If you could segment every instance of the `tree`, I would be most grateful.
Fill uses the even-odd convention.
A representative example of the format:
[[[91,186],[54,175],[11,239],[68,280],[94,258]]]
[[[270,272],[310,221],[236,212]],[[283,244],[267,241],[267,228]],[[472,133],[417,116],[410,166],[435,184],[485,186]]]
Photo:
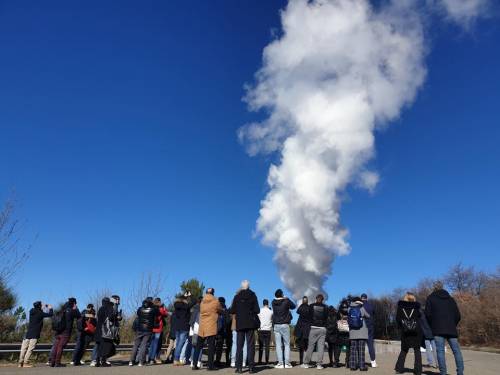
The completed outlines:
[[[188,280],[183,281],[180,285],[181,292],[176,295],[176,298],[178,298],[185,294],[188,290],[191,294],[193,299],[197,300],[198,298],[202,297],[204,292],[205,288],[204,284],[197,279],[193,278]]]
[[[134,312],[142,303],[145,298],[150,297],[158,297],[162,294],[163,290],[163,277],[158,273],[142,273],[139,283],[131,289],[127,303],[129,310]]]
[[[445,286],[449,288],[453,292],[463,293],[464,292],[472,292],[474,288],[476,278],[475,273],[474,266],[467,267],[463,266],[461,262],[460,262],[455,265],[445,274],[444,278],[444,282]]]
[[[12,311],[14,309],[16,302],[16,297],[10,288],[6,285],[4,281],[0,280],[0,342],[4,342],[9,341],[11,334],[15,331],[17,324],[17,320]]]
[[[28,252],[31,246],[22,245],[21,239],[22,227],[20,221],[15,216],[16,199],[12,196],[7,199],[0,213],[0,258],[2,261],[0,265],[0,280],[7,283],[11,278],[20,268],[24,264],[28,258]]]

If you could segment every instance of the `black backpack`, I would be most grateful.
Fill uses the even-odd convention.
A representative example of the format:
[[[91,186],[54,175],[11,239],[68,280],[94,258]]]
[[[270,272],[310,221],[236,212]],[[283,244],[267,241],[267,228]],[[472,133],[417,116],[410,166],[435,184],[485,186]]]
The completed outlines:
[[[66,311],[67,310],[63,309],[53,315],[52,320],[52,330],[58,333],[63,332],[66,328]]]
[[[405,316],[405,317],[402,318],[401,323],[402,329],[404,333],[408,334],[412,334],[417,332],[417,320],[413,316],[415,309],[412,309],[410,314],[409,315],[407,314],[405,309],[403,307],[403,312]]]

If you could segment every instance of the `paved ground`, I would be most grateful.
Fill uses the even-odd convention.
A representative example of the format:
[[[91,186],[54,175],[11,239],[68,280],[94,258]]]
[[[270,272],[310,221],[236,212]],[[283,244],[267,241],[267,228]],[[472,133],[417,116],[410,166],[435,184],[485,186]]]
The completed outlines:
[[[162,374],[181,375],[190,375],[194,373],[189,367],[175,368],[170,365],[159,365],[144,367],[128,367],[127,362],[116,359],[113,367],[107,368],[92,368],[88,366],[57,368],[50,368],[43,365],[29,369],[18,368],[12,365],[4,365],[0,367],[0,374],[16,375],[18,374],[41,375],[58,374],[93,375],[97,374],[116,375],[133,375],[137,374],[144,375],[158,375]],[[470,375],[500,375],[500,354],[464,350],[463,353],[465,361],[465,374]],[[371,369],[366,373],[377,375],[385,375],[394,374],[393,368],[397,357],[397,353],[386,352],[378,354],[377,361],[380,367]],[[268,367],[260,367],[258,372],[262,375],[285,372],[289,375],[297,375],[306,373],[317,374],[319,370],[311,369],[306,370],[298,367],[288,370],[279,370]],[[334,369],[332,368],[325,368],[322,373],[334,375],[335,374],[343,375],[354,373],[345,368]],[[449,374],[456,374],[454,363],[452,355],[447,355],[448,371]],[[235,373],[233,369],[223,369],[214,373],[221,375],[227,375]],[[429,375],[439,375],[439,371],[428,368],[424,368],[424,374]],[[407,358],[407,368],[413,365],[413,355],[410,353]],[[203,369],[195,373],[198,375],[206,374],[206,370]],[[293,353],[292,359],[296,360],[297,353]],[[408,375],[412,373],[408,368]]]

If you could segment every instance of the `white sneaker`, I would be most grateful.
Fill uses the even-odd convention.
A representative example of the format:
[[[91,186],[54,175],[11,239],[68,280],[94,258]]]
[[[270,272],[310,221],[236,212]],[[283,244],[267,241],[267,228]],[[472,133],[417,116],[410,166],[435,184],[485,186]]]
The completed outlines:
[[[72,360],[70,363],[71,366],[74,366],[75,364]]]
[[[80,363],[80,365],[85,365],[85,361],[81,360]]]
[[[134,364],[131,360],[128,364],[128,366],[133,366]]]
[[[235,363],[231,363],[230,367],[233,368],[235,368]]]
[[[306,369],[310,368],[310,365],[303,363],[305,364],[300,365],[300,367]]]
[[[283,364],[278,363],[279,364],[277,364],[273,367],[276,369],[282,369],[284,368]]]
[[[142,367],[143,365],[143,363],[141,362],[139,362],[138,367]]]
[[[316,367],[316,369],[321,370],[325,368],[321,365],[321,364],[317,364]]]
[[[285,364],[284,368],[286,369],[290,369],[294,367],[290,364]]]
[[[371,362],[371,367],[374,368],[378,367],[376,361],[374,360],[372,361]]]
[[[96,367],[96,361],[91,361],[90,366],[91,367]]]
[[[200,361],[198,361],[197,366],[197,367],[201,369],[203,366],[202,362]]]
[[[109,361],[104,362],[107,364],[105,365],[111,366],[111,362]]]

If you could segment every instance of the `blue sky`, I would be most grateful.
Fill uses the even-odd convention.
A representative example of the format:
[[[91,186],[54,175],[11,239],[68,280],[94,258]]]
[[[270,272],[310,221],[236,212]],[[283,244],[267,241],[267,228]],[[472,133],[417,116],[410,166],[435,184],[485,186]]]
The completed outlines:
[[[245,85],[260,66],[262,50],[279,27],[279,11],[283,1],[260,1],[166,2],[64,2],[7,1],[0,3],[0,199],[4,200],[14,188],[20,204],[18,215],[26,221],[26,240],[37,235],[29,261],[15,279],[15,287],[21,303],[28,307],[37,298],[56,303],[73,294],[84,304],[93,291],[106,286],[125,297],[142,272],[161,272],[165,279],[165,296],[175,293],[181,280],[197,276],[220,295],[231,296],[242,278],[248,278],[260,298],[269,297],[281,284],[272,260],[273,252],[252,236],[261,200],[265,195],[267,170],[273,157],[248,157],[235,134],[239,127],[262,116],[248,111],[242,99]],[[352,188],[342,209],[343,224],[350,229],[351,254],[337,259],[326,288],[335,304],[341,295],[366,291],[376,294],[409,285],[426,276],[437,276],[459,260],[490,272],[499,264],[500,106],[500,26],[495,18],[478,23],[469,33],[447,23],[434,23],[429,32],[428,78],[414,105],[386,130],[377,133],[377,158],[372,163],[382,176],[374,195]]]

